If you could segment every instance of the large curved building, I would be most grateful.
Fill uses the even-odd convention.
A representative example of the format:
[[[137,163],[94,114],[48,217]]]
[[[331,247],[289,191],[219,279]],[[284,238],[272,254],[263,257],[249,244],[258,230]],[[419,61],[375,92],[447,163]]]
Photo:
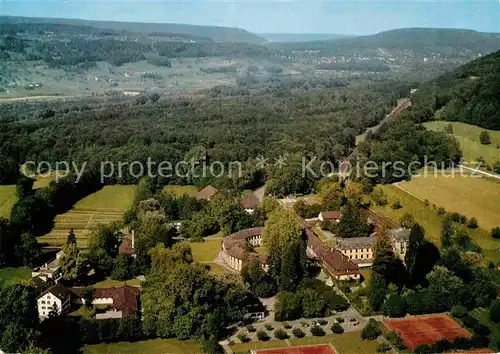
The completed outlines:
[[[222,244],[222,259],[225,264],[232,269],[237,271],[241,271],[244,260],[254,257],[259,259],[265,270],[268,268],[267,261],[267,256],[247,251],[246,245],[249,244],[254,247],[258,247],[261,246],[262,242],[261,236],[264,231],[264,227],[256,227],[254,228],[245,229],[224,237]]]

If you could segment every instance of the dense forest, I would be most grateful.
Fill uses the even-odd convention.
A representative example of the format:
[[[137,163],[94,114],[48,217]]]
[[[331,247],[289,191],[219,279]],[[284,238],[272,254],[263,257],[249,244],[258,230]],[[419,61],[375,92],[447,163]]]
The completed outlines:
[[[61,103],[61,108],[52,103],[48,105],[37,104],[12,105],[3,107],[0,152],[19,163],[29,160],[54,162],[67,160],[97,164],[101,161],[145,161],[149,156],[155,161],[177,161],[194,158],[227,163],[233,161],[250,162],[261,154],[272,159],[281,155],[314,156],[321,160],[337,162],[354,148],[356,135],[362,133],[366,127],[375,125],[394,107],[396,99],[407,94],[408,89],[400,83],[400,92],[395,85],[379,85],[375,83],[364,87],[339,86],[339,83],[323,83],[333,87],[321,90],[309,89],[308,83],[284,82],[265,88],[246,88],[230,98],[225,93],[227,89],[218,87],[209,91],[207,96],[185,100],[154,100],[159,97],[140,96],[133,102],[127,101],[104,105],[81,105]],[[124,176],[115,182],[135,184],[135,180]]]
[[[374,35],[344,38],[332,40],[309,42],[287,43],[275,43],[271,44],[271,48],[289,52],[294,51],[317,50],[333,55],[343,54],[347,52],[370,52],[377,53],[381,47],[388,50],[410,51],[422,55],[440,54],[446,56],[453,56],[462,55],[468,52],[473,52],[490,53],[500,48],[500,39],[498,34],[481,33],[471,30],[443,29],[428,28],[407,28],[381,32]]]
[[[408,114],[416,121],[427,121],[435,118],[450,121],[459,121],[495,130],[500,130],[500,51],[466,64],[427,83],[417,92],[412,100],[413,106]]]
[[[93,27],[101,30],[123,32],[131,32],[143,34],[158,33],[164,33],[186,36],[210,38],[219,42],[232,42],[261,43],[266,40],[254,34],[242,29],[231,27],[203,26],[179,24],[157,23],[142,23],[126,22],[104,21],[91,21],[76,19],[38,18],[22,17],[4,16],[0,16],[0,23],[2,26],[15,24],[26,25],[50,24],[76,26]]]

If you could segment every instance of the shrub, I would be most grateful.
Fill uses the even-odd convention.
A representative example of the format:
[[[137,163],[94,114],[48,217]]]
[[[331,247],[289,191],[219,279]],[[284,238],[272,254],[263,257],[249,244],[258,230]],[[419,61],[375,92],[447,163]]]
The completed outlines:
[[[293,326],[288,323],[284,323],[283,326],[284,328],[288,329],[293,328],[291,327]]]
[[[339,334],[344,332],[343,326],[336,322],[332,325],[331,329],[333,333]]]
[[[446,209],[442,207],[439,207],[437,211],[438,215],[442,216],[446,213]]]
[[[464,325],[465,326],[469,328],[474,328],[478,323],[477,319],[469,315],[465,315],[464,317],[463,315],[462,321]]]
[[[397,210],[402,208],[402,206],[399,200],[395,201],[392,205],[392,209]]]
[[[312,326],[310,329],[310,333],[314,336],[323,336],[325,335],[325,331],[319,326]]]
[[[478,222],[476,218],[474,217],[472,217],[467,223],[467,227],[473,229],[477,228],[478,226]]]
[[[500,239],[500,227],[495,227],[497,228],[493,228],[491,232],[491,237],[495,239]]]
[[[482,324],[479,323],[473,328],[476,335],[480,335],[487,336],[491,333],[491,330],[486,325]]]
[[[305,336],[305,333],[299,328],[295,328],[292,330],[292,334],[297,338],[301,338]]]
[[[401,297],[401,296],[393,294],[386,300],[382,307],[383,314],[390,317],[403,317],[406,313],[406,306],[407,308],[406,300]]]
[[[319,319],[318,322],[321,326],[324,326],[328,324],[328,321],[324,319]]]
[[[336,320],[337,322],[342,323],[344,322],[344,318],[340,317],[337,317]]]
[[[301,326],[304,327],[309,327],[309,325],[307,321],[300,321]]]
[[[379,343],[377,348],[377,352],[382,353],[387,352],[391,350],[391,346],[388,344],[384,342],[385,343]]]
[[[257,331],[256,334],[257,338],[261,341],[268,341],[270,338],[266,332],[261,330]]]
[[[249,332],[256,332],[256,328],[251,324],[248,324],[246,327]]]
[[[380,329],[379,324],[375,319],[371,318],[363,329],[362,332],[361,337],[363,340],[367,339],[371,340],[375,339],[382,333]]]
[[[456,337],[453,341],[453,347],[457,349],[467,349],[471,348],[471,341],[469,338],[461,337]]]
[[[239,333],[237,336],[238,339],[243,343],[249,342],[250,340],[250,338],[244,333]]]
[[[479,140],[480,138],[480,143],[484,145],[488,145],[491,144],[491,139],[488,131],[484,130],[480,133]]]
[[[269,324],[265,324],[265,326],[264,326],[267,330],[271,331],[275,328],[273,326]]]
[[[460,318],[466,315],[467,313],[467,309],[464,307],[460,305],[456,305],[451,308],[451,315],[454,317]]]
[[[450,342],[450,341],[445,338],[444,338],[435,342],[431,347],[433,351],[434,352],[439,353],[446,352],[452,349],[453,347],[453,343]]]
[[[483,348],[488,347],[489,342],[489,338],[488,337],[484,335],[474,334],[471,339],[470,342],[471,342],[471,346],[475,348]]]
[[[289,337],[285,330],[281,329],[278,329],[274,331],[274,336],[275,338],[283,340],[289,338]]]
[[[393,331],[392,332],[388,332],[383,336],[399,350],[403,350],[406,348],[402,341],[401,337],[400,336],[397,332]]]
[[[414,349],[414,353],[419,354],[430,353],[434,353],[434,351],[432,347],[428,345],[424,344],[421,344]]]

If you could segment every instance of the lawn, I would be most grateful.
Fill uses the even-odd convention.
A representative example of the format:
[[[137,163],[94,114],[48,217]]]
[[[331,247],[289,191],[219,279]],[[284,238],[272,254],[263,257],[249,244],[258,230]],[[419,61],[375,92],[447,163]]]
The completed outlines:
[[[372,354],[377,352],[378,344],[377,340],[361,340],[361,332],[346,332],[342,334],[335,334],[322,337],[308,337],[297,339],[291,339],[289,340],[292,346],[298,346],[331,343],[335,348],[337,353],[342,354],[350,354],[354,353],[359,354]]]
[[[221,249],[221,243],[222,239],[218,238],[219,239],[210,239],[200,242],[190,242],[189,244],[191,248],[194,261],[202,263],[212,262],[218,255]]]
[[[31,269],[23,267],[18,268],[0,268],[0,286],[29,280],[31,277]]]
[[[136,189],[136,185],[114,185],[102,187],[102,189],[84,198],[75,204],[73,210],[92,211],[101,211],[124,212],[131,207],[135,196]]]
[[[277,348],[290,347],[285,340],[273,340],[271,341],[254,341],[247,343],[237,343],[230,347],[233,352],[237,354],[247,354],[250,350],[265,349]]]
[[[381,187],[386,194],[389,202],[387,206],[382,207],[373,205],[372,210],[390,219],[395,223],[399,224],[400,219],[405,213],[409,213],[413,215],[415,219],[425,230],[428,241],[429,240],[440,247],[440,237],[442,217],[437,214],[437,207],[430,205],[426,205],[425,202],[413,196],[393,185],[383,185]],[[500,252],[497,251],[500,246],[500,241],[493,240],[487,231],[481,228],[477,229],[468,229],[468,232],[478,245],[483,248],[483,252],[486,258],[495,262],[500,260]],[[392,203],[397,200],[401,201],[402,208],[395,210],[391,208]]]
[[[369,283],[372,277],[372,270],[368,268],[364,268],[360,269],[360,272],[363,277],[363,282],[367,284]]]
[[[0,217],[3,217],[9,219],[13,205],[17,202],[18,198],[16,192],[16,185],[0,185]]]
[[[106,344],[90,345],[84,346],[83,351],[84,354],[114,354],[118,353],[123,354],[141,354],[145,353],[150,354],[202,354],[203,352],[201,344],[194,341],[183,341],[172,339],[155,339],[153,340],[149,340],[132,343],[126,342],[122,342],[110,344]]]
[[[404,181],[399,183],[400,187],[422,199],[427,199],[431,203],[450,211],[456,212],[465,215],[469,218],[474,217],[478,219],[480,227],[489,230],[500,225],[500,183],[490,179],[477,177],[467,174],[465,175],[455,174],[450,176],[444,175],[434,175],[415,177],[407,182]]]
[[[500,149],[496,147],[500,145],[500,131],[488,130],[491,140],[491,144],[487,145],[482,145],[479,140],[479,135],[484,129],[473,125],[456,122],[452,122],[453,130],[453,134],[457,139],[460,144],[464,160],[468,162],[472,161],[476,161],[478,157],[483,157],[486,162],[491,165],[497,161],[500,161]],[[428,130],[442,131],[451,122],[439,121],[429,122],[423,124]]]
[[[163,188],[164,193],[171,193],[177,196],[187,195],[193,197],[198,194],[198,190],[195,186],[191,185],[182,186],[178,185],[168,185]]]

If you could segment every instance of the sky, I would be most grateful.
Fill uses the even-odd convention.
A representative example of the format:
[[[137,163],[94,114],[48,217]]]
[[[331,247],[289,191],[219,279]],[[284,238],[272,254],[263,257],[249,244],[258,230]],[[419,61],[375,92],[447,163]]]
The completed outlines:
[[[375,0],[366,1],[316,0],[290,1],[267,0],[250,1],[240,0],[179,0],[175,1],[161,0],[0,0],[0,13],[4,15],[38,17],[79,18],[89,20],[105,20],[143,22],[178,23],[201,25],[214,25],[239,27],[255,33],[329,33],[355,35],[371,34],[391,29],[409,27],[465,28],[485,32],[500,32],[500,0],[436,0],[432,1],[400,0],[387,1]]]

